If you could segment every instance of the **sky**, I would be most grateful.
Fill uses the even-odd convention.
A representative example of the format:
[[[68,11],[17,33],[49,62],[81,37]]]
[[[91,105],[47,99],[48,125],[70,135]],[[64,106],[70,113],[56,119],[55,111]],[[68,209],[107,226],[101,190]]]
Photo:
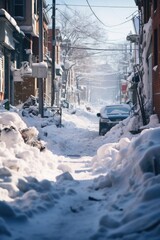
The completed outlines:
[[[0,240],[7,240],[105,240],[123,240],[159,240],[160,232],[160,167],[159,163],[160,151],[160,126],[156,115],[152,115],[149,123],[144,130],[136,116],[127,119],[114,127],[104,136],[98,136],[98,119],[96,114],[99,109],[91,106],[88,112],[85,104],[72,110],[63,109],[62,122],[62,127],[56,127],[53,117],[43,119],[30,113],[36,108],[32,106],[28,109],[14,108],[6,112],[2,107],[0,113],[0,127],[1,131],[0,142]],[[136,129],[141,128],[141,133],[133,135],[129,132]],[[45,148],[39,149],[39,144]]]
[[[108,36],[108,40],[111,41],[121,41],[119,42],[126,40],[126,36],[132,31],[134,34],[134,30],[132,20],[132,16],[136,14],[137,12],[137,8],[134,0],[115,0],[111,1],[107,0],[98,0],[100,1],[92,0],[82,0],[77,3],[77,1],[73,0],[56,0],[56,8],[60,9],[62,11],[64,8],[65,3],[66,4],[72,9],[75,9],[79,11],[86,12],[86,15],[91,14],[99,23],[104,29],[104,33]],[[52,4],[52,0],[47,0],[47,3]],[[75,5],[87,5],[85,6],[79,6],[77,7],[73,5]],[[88,5],[89,3],[90,7]],[[96,6],[98,7],[93,7]],[[125,24],[123,23],[126,22]]]

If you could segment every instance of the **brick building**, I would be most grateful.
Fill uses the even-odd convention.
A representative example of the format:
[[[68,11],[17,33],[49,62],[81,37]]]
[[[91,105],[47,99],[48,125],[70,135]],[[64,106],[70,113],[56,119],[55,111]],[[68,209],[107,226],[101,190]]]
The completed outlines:
[[[136,5],[138,6],[140,17],[140,24],[141,28],[140,33],[140,43],[142,46],[142,56],[143,66],[144,64],[148,67],[144,70],[147,70],[143,74],[144,81],[148,80],[149,88],[151,92],[152,96],[152,112],[150,113],[154,113],[158,115],[160,121],[160,26],[160,1],[158,0],[135,0]],[[144,41],[144,39],[146,36],[146,30],[149,24],[150,22],[151,27],[151,31],[150,42]],[[144,49],[146,48],[146,44],[148,44],[146,54],[144,54]]]
[[[9,15],[13,20],[10,25],[13,29],[17,24],[20,34],[13,30],[13,38],[11,35],[10,40],[12,37],[15,44],[15,54],[12,54],[8,62],[8,75],[6,83],[8,85],[13,82],[12,89],[6,85],[5,92],[7,97],[13,105],[20,103],[18,102],[23,102],[31,95],[38,96],[38,91],[39,87],[38,86],[37,79],[30,76],[23,77],[23,79],[13,79],[12,72],[10,72],[10,67],[12,63],[14,69],[20,69],[22,65],[22,62],[28,62],[31,67],[31,62],[35,63],[39,61],[39,17],[38,13],[39,5],[39,0],[0,0],[0,10],[5,9],[7,16]],[[43,41],[43,55],[47,54],[48,50],[47,46],[48,42],[48,28],[49,20],[44,10],[43,12],[43,32],[44,36]],[[16,40],[22,32],[23,34],[23,40],[22,38],[18,41]],[[45,0],[43,0],[43,8],[45,9],[47,5]],[[7,93],[8,91],[12,92],[12,100],[11,97]],[[46,88],[46,80],[44,83],[44,92]],[[7,59],[7,52],[5,55]],[[3,26],[0,21],[1,27]],[[14,21],[15,23],[12,27]]]
[[[22,44],[24,37],[24,33],[21,31],[16,22],[11,16],[4,8],[6,3],[5,1],[1,1],[0,4],[0,100],[7,99],[13,104],[13,100],[14,96],[13,89],[14,83],[12,78],[11,77],[11,72],[10,70],[11,66],[11,62],[15,64],[16,62],[17,64],[21,61],[22,49]]]
[[[152,2],[152,28],[153,26],[152,35],[152,42],[153,60],[152,58],[153,66],[153,111],[157,114],[158,114],[160,120],[160,2],[159,0],[155,0],[153,1]]]

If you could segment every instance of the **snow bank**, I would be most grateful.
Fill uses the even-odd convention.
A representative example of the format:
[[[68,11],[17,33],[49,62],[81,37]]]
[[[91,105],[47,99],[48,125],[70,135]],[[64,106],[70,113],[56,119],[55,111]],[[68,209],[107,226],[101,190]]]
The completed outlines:
[[[53,188],[51,189],[51,185],[55,178],[54,171],[56,164],[56,159],[54,159],[52,153],[47,150],[41,153],[38,148],[27,145],[24,141],[20,132],[22,129],[26,129],[26,125],[17,113],[5,112],[0,112],[0,124],[1,128],[0,137],[0,217],[0,235],[5,235],[10,236],[11,234],[6,226],[6,222],[8,219],[20,222],[25,221],[36,212],[41,212],[49,207],[54,205],[55,201]],[[36,128],[31,129],[31,137],[37,136],[38,132]]]
[[[105,189],[106,200],[107,204],[105,215],[100,218],[99,225],[99,231],[94,235],[92,239],[124,239],[128,240],[133,239],[158,239],[157,237],[160,233],[160,227],[159,229],[160,219],[160,160],[160,128],[150,129],[145,130],[136,138],[131,139],[123,138],[117,143],[107,144],[98,149],[97,154],[92,161],[92,165],[94,174],[100,173],[104,173],[95,179],[93,186],[96,190]]]
[[[48,125],[40,130],[45,133],[44,138],[52,147],[53,152],[57,152],[57,156],[46,149],[42,152],[37,148],[26,144],[20,132],[27,126],[16,113],[5,112],[0,114],[1,133],[0,138],[0,239],[4,240],[15,239],[46,239],[50,240],[54,239],[99,240],[105,239],[110,240],[159,240],[160,232],[160,143],[160,127],[156,115],[151,116],[150,122],[140,134],[132,135],[129,131],[134,125],[138,124],[135,119],[131,122],[127,119],[114,127],[104,136],[98,136],[98,122],[95,122],[97,118],[93,113],[77,110],[75,114],[64,113],[63,128],[58,128],[54,125]],[[32,125],[40,127],[43,120],[27,116],[25,120],[30,122],[31,137],[37,136],[38,132]],[[79,157],[77,159],[73,153],[78,153]],[[92,126],[90,119],[93,119]],[[96,150],[96,155],[92,157]]]

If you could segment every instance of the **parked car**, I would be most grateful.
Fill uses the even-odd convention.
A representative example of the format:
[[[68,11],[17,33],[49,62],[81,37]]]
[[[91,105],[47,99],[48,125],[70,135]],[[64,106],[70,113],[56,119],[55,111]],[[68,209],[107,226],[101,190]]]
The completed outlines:
[[[127,104],[119,104],[115,105],[108,105],[104,107],[100,110],[100,113],[97,113],[97,115],[99,118],[99,135],[105,135],[106,132],[110,130],[110,129],[121,121],[129,117],[131,111],[131,107]]]

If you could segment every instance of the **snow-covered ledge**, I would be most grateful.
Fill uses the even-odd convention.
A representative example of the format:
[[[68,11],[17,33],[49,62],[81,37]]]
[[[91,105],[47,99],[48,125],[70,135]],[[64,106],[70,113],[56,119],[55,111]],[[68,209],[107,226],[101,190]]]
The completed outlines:
[[[20,33],[21,31],[19,27],[14,19],[14,18],[11,17],[9,13],[5,10],[4,9],[0,9],[0,17],[2,17],[6,18],[15,29]]]
[[[15,50],[15,43],[13,35],[13,32],[17,32],[19,34],[24,36],[24,33],[21,31],[16,22],[9,14],[8,12],[3,9],[0,9],[0,26],[1,24],[0,33],[0,43],[6,47],[7,48],[11,50]]]

